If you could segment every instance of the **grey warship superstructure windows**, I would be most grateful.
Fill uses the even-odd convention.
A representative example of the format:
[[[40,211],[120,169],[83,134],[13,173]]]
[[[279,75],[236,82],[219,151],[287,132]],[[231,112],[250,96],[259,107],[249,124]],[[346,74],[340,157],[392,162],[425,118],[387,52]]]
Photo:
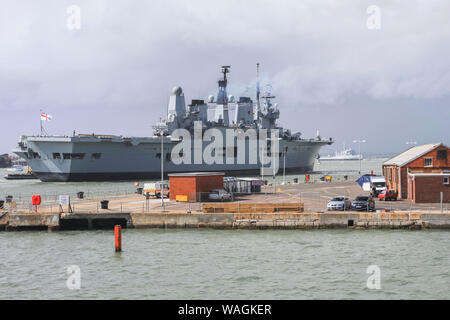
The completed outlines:
[[[59,153],[53,153],[53,159],[61,159],[61,154]]]
[[[96,160],[101,158],[101,153],[93,153],[91,157],[92,159],[96,159]]]

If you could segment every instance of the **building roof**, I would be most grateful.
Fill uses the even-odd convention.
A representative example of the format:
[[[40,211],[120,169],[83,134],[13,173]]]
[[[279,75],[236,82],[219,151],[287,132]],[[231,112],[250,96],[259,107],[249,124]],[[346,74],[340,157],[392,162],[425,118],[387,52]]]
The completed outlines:
[[[393,165],[398,166],[400,167],[405,165],[410,162],[419,158],[425,154],[433,150],[439,146],[443,144],[440,143],[432,143],[434,144],[429,144],[413,147],[412,147],[392,158],[384,162],[383,165]]]
[[[184,173],[176,173],[168,174],[169,177],[175,176],[174,177],[178,176],[185,177],[206,176],[214,176],[219,175],[223,176],[226,174],[223,172],[188,172]]]
[[[450,177],[450,172],[435,172],[427,173],[423,172],[419,173],[413,173],[409,172],[408,175],[410,176],[414,176],[414,177],[418,176],[418,177],[422,176],[427,177]]]

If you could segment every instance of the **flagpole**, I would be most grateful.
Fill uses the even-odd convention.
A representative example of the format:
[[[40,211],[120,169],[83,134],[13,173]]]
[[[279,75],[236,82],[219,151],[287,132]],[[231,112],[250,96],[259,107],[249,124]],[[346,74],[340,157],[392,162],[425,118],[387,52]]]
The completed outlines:
[[[42,137],[43,133],[42,118],[42,109],[40,109],[40,134]]]

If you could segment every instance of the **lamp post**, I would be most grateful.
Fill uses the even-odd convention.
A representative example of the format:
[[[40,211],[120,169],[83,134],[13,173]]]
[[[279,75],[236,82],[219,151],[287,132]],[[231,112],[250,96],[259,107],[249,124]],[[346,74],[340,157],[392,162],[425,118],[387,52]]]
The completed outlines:
[[[161,187],[160,185],[161,191],[161,205],[163,209],[163,211],[165,210],[164,197],[164,183],[163,185],[164,177],[164,133],[166,129],[167,131],[167,126],[164,122],[160,121],[157,125],[153,127],[158,134],[160,135],[161,139]]]
[[[286,158],[287,147],[285,145],[283,148],[283,185],[287,184],[286,183],[285,174]]]
[[[359,174],[361,174],[361,159],[362,161],[361,156],[361,143],[365,143],[367,141],[362,139],[358,138],[360,139],[353,140],[353,143],[358,143],[359,147],[359,163],[360,165]]]

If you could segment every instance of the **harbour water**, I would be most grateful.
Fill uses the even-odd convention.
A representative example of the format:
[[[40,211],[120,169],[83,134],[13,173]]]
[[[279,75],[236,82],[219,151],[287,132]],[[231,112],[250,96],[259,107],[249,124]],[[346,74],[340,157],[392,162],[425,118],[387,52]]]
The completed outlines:
[[[0,299],[450,299],[450,232],[445,230],[424,230],[418,231],[396,230],[220,230],[195,229],[125,229],[123,235],[123,253],[114,253],[114,231],[0,232]],[[43,183],[37,180],[9,181],[0,179],[0,196],[27,197],[32,194],[73,194],[79,191],[109,194],[124,191],[132,192],[135,188],[133,182]],[[352,179],[358,176],[359,160],[316,164],[314,178],[329,174],[338,179],[346,175]],[[73,291],[67,287],[67,267],[77,265],[81,272],[81,288]],[[381,289],[367,289],[367,267],[374,264],[380,268]],[[362,173],[381,173],[381,159],[362,160]],[[290,175],[285,179],[300,178],[304,176]]]
[[[294,230],[290,231],[208,230],[196,230],[128,229],[123,232],[123,253],[114,253],[114,231],[53,232],[0,232],[0,299],[450,299],[450,235],[448,231],[352,230]],[[80,269],[81,289],[69,290],[66,284],[68,278],[67,267],[76,264]],[[366,281],[372,275],[365,273],[369,265],[377,265],[380,269],[381,289],[367,289]]]

